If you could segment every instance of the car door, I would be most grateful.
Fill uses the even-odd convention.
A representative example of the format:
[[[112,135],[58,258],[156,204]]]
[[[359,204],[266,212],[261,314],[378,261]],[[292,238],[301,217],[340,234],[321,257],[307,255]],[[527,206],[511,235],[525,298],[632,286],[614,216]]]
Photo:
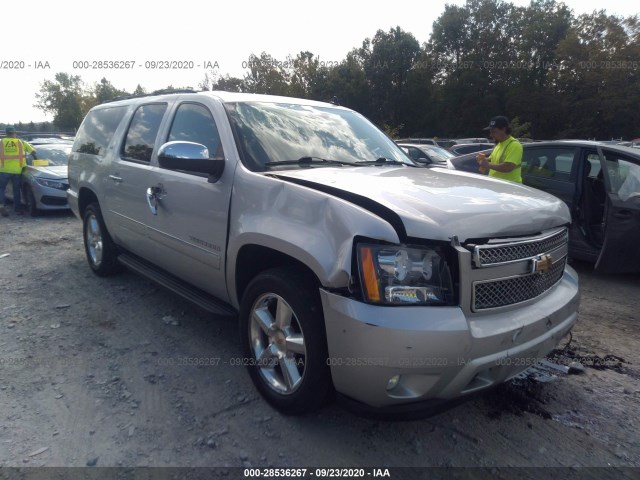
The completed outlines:
[[[523,149],[523,155],[521,171],[524,184],[542,190],[559,198],[567,204],[572,212],[576,191],[576,160],[578,156],[578,149],[571,146],[554,146],[532,147],[525,145]]]
[[[598,148],[602,163],[606,191],[605,206],[605,236],[602,249],[596,265],[596,270],[606,273],[640,272],[640,156],[628,154],[611,149]]]
[[[156,213],[149,212],[153,217],[151,234],[154,242],[164,254],[157,262],[159,266],[223,300],[228,298],[224,276],[224,263],[227,240],[227,229],[232,187],[233,169],[227,164],[221,178],[213,183],[209,183],[207,175],[163,168],[158,166],[154,168],[146,187],[155,189],[157,193]],[[224,159],[225,153],[217,125],[227,120],[220,104],[215,121],[213,111],[216,106],[188,100],[176,104],[169,116],[170,120],[162,134],[162,142],[177,141],[195,142],[206,146],[211,157]]]
[[[167,102],[142,104],[137,107],[131,119],[121,144],[116,146],[117,150],[109,167],[109,173],[106,179],[106,193],[104,203],[113,221],[112,233],[117,243],[132,252],[154,263],[161,259],[163,254],[151,240],[148,227],[153,226],[154,220],[147,203],[146,190],[150,182],[153,169],[151,160],[155,152],[157,137],[168,107]]]

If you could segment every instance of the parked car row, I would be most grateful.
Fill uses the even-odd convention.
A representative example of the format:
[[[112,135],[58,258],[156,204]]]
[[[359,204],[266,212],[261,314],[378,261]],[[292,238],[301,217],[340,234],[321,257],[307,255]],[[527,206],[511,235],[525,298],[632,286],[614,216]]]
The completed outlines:
[[[597,270],[604,272],[640,272],[640,180],[640,151],[629,147],[599,142],[572,140],[568,141],[552,141],[523,144],[522,177],[524,184],[550,193],[564,201],[570,209],[573,222],[570,233],[570,255],[574,258],[594,262]],[[479,174],[475,152],[448,160],[449,168]],[[484,150],[487,155],[492,150]]]
[[[415,160],[428,166],[435,166],[442,162],[442,158],[448,158],[481,150],[488,148],[493,148],[494,144],[490,142],[487,138],[480,137],[480,138],[448,139],[410,138],[395,140],[396,144],[400,145],[407,153],[407,148],[411,147],[410,157]],[[453,155],[443,154],[444,150],[449,152]],[[441,150],[435,150],[432,148],[438,148]],[[415,149],[423,149],[419,152]],[[420,159],[426,159],[426,162]]]

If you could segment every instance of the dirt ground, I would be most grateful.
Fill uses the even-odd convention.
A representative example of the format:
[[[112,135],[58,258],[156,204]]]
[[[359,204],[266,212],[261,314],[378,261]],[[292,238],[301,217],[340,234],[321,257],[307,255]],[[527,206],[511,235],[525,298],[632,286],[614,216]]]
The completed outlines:
[[[86,264],[81,240],[81,223],[68,212],[41,216],[0,218],[0,466],[121,466],[330,467],[473,466],[492,467],[496,479],[504,467],[617,467],[598,471],[598,478],[637,478],[638,470],[625,470],[618,467],[640,467],[640,369],[637,364],[640,336],[640,275],[596,275],[589,264],[573,263],[580,275],[582,298],[580,314],[570,346],[554,358],[562,365],[579,358],[586,368],[582,374],[566,374],[548,367],[537,379],[513,382],[428,418],[403,421],[366,418],[335,404],[306,417],[286,417],[269,407],[256,392],[244,368],[233,363],[240,355],[236,320],[216,318],[129,271],[107,279],[96,277]],[[218,365],[193,366],[193,359],[219,358]]]

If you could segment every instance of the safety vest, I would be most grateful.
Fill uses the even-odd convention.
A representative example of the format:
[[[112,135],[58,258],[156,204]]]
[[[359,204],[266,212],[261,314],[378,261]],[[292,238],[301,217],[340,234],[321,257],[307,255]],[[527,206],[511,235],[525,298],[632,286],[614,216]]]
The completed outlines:
[[[26,157],[24,154],[22,141],[16,138],[6,137],[0,141],[0,173],[20,174],[22,170],[22,167],[26,165]]]

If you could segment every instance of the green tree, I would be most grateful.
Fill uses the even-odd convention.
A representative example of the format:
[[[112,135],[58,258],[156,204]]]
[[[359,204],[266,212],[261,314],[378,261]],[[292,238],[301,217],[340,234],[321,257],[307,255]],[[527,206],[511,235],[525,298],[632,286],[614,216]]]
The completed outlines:
[[[119,89],[113,86],[110,81],[103,77],[100,82],[94,85],[93,90],[90,94],[92,95],[95,101],[95,104],[100,104],[105,102],[110,101],[117,97],[131,95],[124,90]]]
[[[62,129],[74,129],[78,128],[87,110],[82,81],[80,77],[61,72],[56,74],[54,81],[46,80],[41,84],[40,92],[36,94],[37,102],[35,106],[45,112],[53,115],[56,127]]]
[[[438,87],[436,94],[437,109],[442,120],[444,135],[475,135],[486,123],[487,119],[498,112],[504,112],[506,89],[515,83],[511,71],[501,67],[517,60],[513,41],[515,30],[512,22],[514,5],[498,0],[468,0],[464,6],[447,5],[443,14],[433,23],[433,32],[426,49],[435,69],[434,77]]]
[[[506,106],[505,111],[514,113],[530,121],[531,126],[529,134],[536,138],[545,138],[553,136],[562,127],[562,123],[566,117],[563,110],[563,100],[556,90],[553,83],[554,71],[560,67],[560,59],[558,55],[558,46],[566,37],[572,22],[572,14],[566,6],[553,0],[535,0],[527,7],[517,7],[513,13],[513,22],[518,33],[514,39],[517,58],[514,71],[516,83],[510,87],[506,95]]]
[[[604,10],[587,15],[581,15],[572,23],[572,27],[558,47],[560,66],[554,77],[555,88],[562,95],[565,118],[564,126],[558,136],[606,139],[610,138],[631,137],[637,134],[640,123],[640,113],[637,106],[640,102],[640,82],[637,65],[640,52],[640,30],[637,16],[625,18],[607,15]]]
[[[213,71],[209,73],[205,73],[205,77],[198,85],[198,89],[205,91],[217,90],[235,92],[241,92],[245,90],[244,85],[244,81],[241,79],[236,77],[232,77],[228,75],[220,75]]]
[[[372,40],[366,39],[358,52],[358,56],[363,65],[364,71],[371,90],[371,100],[374,104],[373,120],[380,124],[401,125],[407,113],[406,108],[410,101],[407,85],[409,74],[420,53],[420,45],[413,35],[404,31],[399,26],[386,32],[378,30]]]
[[[320,100],[327,96],[327,82],[329,71],[328,67],[321,64],[320,59],[308,51],[298,53],[295,57],[287,57],[288,62],[291,66],[291,72],[289,76],[290,85],[289,90],[289,94],[295,97],[316,99]]]
[[[522,123],[517,116],[510,120],[511,134],[512,136],[518,138],[531,138],[531,123],[527,122]]]
[[[348,54],[346,59],[337,66],[335,66],[327,71],[327,77],[323,92],[324,98],[319,99],[329,101],[335,98],[338,103],[370,117],[373,111],[371,99],[371,88],[367,80],[364,68],[355,50]]]
[[[247,92],[256,93],[278,95],[289,95],[289,78],[284,63],[275,59],[264,51],[260,56],[250,55],[248,63],[248,71],[244,77],[244,83]]]
[[[141,86],[139,83],[136,87],[136,88],[133,93],[133,95],[139,96],[137,95],[143,95],[147,93],[146,89]]]

